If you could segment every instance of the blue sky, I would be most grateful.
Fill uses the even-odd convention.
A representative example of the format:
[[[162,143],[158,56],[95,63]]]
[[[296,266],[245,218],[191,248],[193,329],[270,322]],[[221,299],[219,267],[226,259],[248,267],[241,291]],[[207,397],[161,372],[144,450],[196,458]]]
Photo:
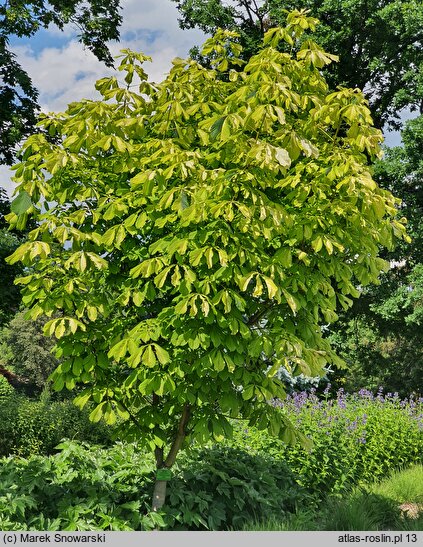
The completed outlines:
[[[75,31],[71,26],[66,26],[63,33],[54,27],[40,31],[33,37],[25,39],[11,38],[10,42],[13,50],[17,55],[18,60],[29,74],[40,93],[39,102],[43,112],[64,111],[68,103],[84,98],[97,98],[94,86],[96,80],[111,74],[112,70],[107,68],[77,42]],[[177,56],[186,57],[191,46],[204,42],[205,36],[200,30],[181,30],[177,23],[178,13],[175,3],[168,0],[122,0],[122,8],[123,24],[121,28],[121,41],[109,44],[112,54],[117,55],[120,49],[129,48],[150,55],[154,61],[145,67],[152,81],[161,81],[170,68],[172,59]],[[9,194],[14,190],[14,183],[10,180],[11,172],[6,166],[0,166],[0,186],[5,187]],[[386,134],[386,143],[390,146],[400,144],[399,133]]]

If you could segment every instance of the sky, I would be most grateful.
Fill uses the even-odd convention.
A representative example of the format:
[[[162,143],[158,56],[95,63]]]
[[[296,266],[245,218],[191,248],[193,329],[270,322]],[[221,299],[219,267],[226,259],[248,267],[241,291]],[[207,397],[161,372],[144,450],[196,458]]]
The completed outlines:
[[[69,25],[63,33],[54,27],[40,31],[34,37],[23,39],[11,38],[10,45],[17,56],[17,60],[28,73],[39,92],[39,103],[43,112],[59,112],[65,110],[69,103],[85,98],[92,99],[99,97],[94,88],[95,81],[113,73],[99,61],[77,41],[74,29]],[[186,57],[190,48],[203,42],[206,37],[199,29],[181,30],[178,24],[178,13],[175,3],[168,0],[121,0],[123,21],[120,42],[110,42],[109,46],[113,56],[118,55],[120,50],[126,48],[142,52],[152,57],[153,61],[144,66],[151,80],[157,82],[162,81],[171,67],[171,60],[176,57]],[[11,195],[15,186],[11,179],[12,173],[7,166],[0,166],[0,185]],[[400,144],[400,133],[385,134],[387,145],[392,146]]]

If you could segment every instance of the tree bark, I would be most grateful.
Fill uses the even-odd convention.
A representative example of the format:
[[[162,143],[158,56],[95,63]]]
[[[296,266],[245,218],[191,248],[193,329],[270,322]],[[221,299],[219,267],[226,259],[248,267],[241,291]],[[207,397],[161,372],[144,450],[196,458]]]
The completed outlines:
[[[190,408],[189,404],[185,404],[181,416],[175,438],[166,459],[163,461],[163,449],[157,447],[155,451],[156,465],[158,469],[170,469],[175,462],[177,454],[182,445],[186,435],[186,429],[190,416]],[[164,505],[166,497],[167,480],[160,480],[156,479],[153,494],[152,511],[157,512]]]
[[[190,405],[185,403],[183,410],[178,426],[177,434],[173,442],[164,464],[164,466],[170,469],[175,462],[177,454],[181,447],[184,441],[186,434],[186,427],[190,418]]]
[[[156,512],[161,509],[164,504],[166,496],[167,481],[163,480],[156,480],[153,495],[152,511]]]

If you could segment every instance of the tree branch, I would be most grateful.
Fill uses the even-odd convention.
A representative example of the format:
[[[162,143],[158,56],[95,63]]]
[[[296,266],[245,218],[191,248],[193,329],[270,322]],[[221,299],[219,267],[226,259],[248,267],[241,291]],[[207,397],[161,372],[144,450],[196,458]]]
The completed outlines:
[[[250,21],[254,26],[255,22],[252,13],[252,12],[251,8],[249,4],[249,0],[240,0],[240,5],[244,7],[246,10]]]
[[[178,425],[178,429],[174,440],[163,466],[170,469],[175,462],[177,454],[181,447],[185,438],[186,434],[186,427],[189,421],[190,417],[190,406],[187,402],[184,406],[180,420]]]
[[[253,325],[260,319],[264,316],[266,312],[270,310],[273,306],[273,302],[269,302],[266,304],[260,309],[248,320],[247,325],[247,326],[251,326]]]

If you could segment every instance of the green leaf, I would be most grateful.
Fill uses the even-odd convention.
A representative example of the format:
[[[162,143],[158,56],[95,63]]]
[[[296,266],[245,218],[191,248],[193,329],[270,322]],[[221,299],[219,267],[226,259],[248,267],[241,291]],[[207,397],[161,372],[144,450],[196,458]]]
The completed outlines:
[[[311,244],[315,252],[317,252],[321,250],[323,244],[323,240],[321,236],[318,236],[313,240]]]
[[[180,301],[176,305],[174,309],[175,313],[181,315],[181,314],[185,314],[187,311],[188,304],[188,300],[186,299],[184,299]]]
[[[155,343],[154,347],[155,353],[159,362],[163,365],[168,363],[169,361],[170,363],[170,356],[168,352],[163,348]]]
[[[278,288],[277,286],[272,279],[266,276],[262,275],[262,279],[264,280],[267,287],[268,293],[269,298],[272,299],[276,296],[278,292]]]
[[[106,402],[102,402],[94,408],[94,410],[90,413],[89,417],[90,421],[94,422],[95,423],[99,422],[103,416],[103,409],[106,404]]]
[[[214,369],[220,372],[221,371],[226,367],[226,364],[222,354],[220,351],[217,350],[213,352],[213,357],[212,357]]]
[[[295,315],[298,309],[298,305],[296,300],[295,299],[289,292],[284,289],[282,289],[282,292],[284,296],[286,301],[294,314]]]
[[[126,354],[127,352],[129,340],[126,338],[124,338],[116,344],[112,346],[108,353],[108,357],[117,361],[121,360]]]
[[[252,399],[254,394],[255,386],[251,385],[249,385],[243,390],[242,394],[242,398],[245,400],[248,400]]]
[[[143,363],[144,363],[149,367],[153,367],[156,363],[156,356],[153,350],[153,346],[151,345],[147,345],[142,357]]]
[[[225,115],[214,122],[210,130],[210,135],[213,141],[217,139],[221,132],[223,124],[226,118]]]
[[[25,191],[21,191],[18,195],[11,203],[11,211],[18,215],[22,215],[28,211],[32,204],[31,198],[29,194]]]
[[[246,276],[240,278],[238,282],[239,288],[240,286],[241,291],[246,291],[249,284],[249,283],[255,274],[254,272],[250,274],[249,274]]]

